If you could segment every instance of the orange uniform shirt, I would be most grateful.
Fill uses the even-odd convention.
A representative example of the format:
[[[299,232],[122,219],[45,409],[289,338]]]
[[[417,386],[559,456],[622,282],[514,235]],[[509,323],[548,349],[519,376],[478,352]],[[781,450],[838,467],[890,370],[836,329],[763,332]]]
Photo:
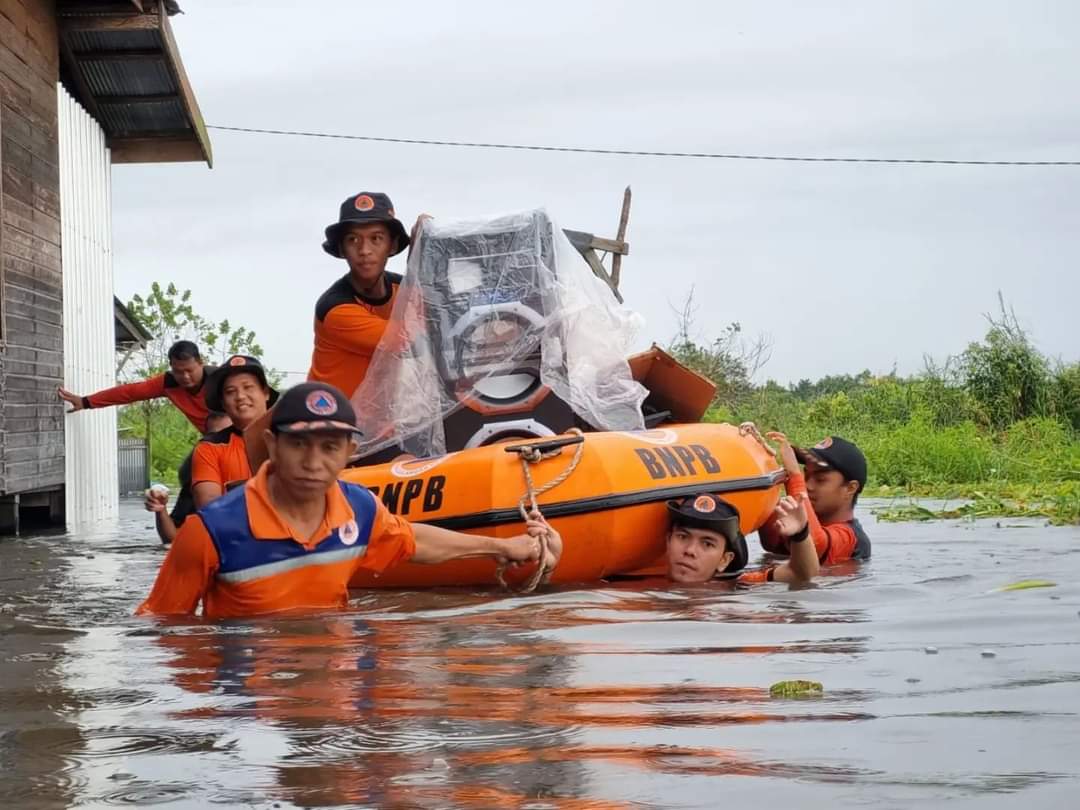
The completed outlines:
[[[380,299],[371,299],[361,295],[352,287],[349,274],[338,280],[319,299],[316,306],[314,325],[314,346],[308,380],[332,384],[351,397],[365,377],[373,355],[386,329],[402,279],[400,275],[386,272],[386,281],[389,289],[387,295]]]
[[[204,369],[204,380],[198,391],[192,393],[181,387],[169,371],[141,381],[117,386],[83,397],[83,405],[89,408],[98,408],[121,405],[163,397],[168,398],[185,416],[200,433],[205,432],[208,413],[205,397],[207,379],[216,369],[207,365]]]
[[[136,614],[193,614],[201,601],[205,617],[216,618],[262,614],[287,610],[341,608],[347,605],[349,579],[361,568],[380,572],[414,556],[415,540],[411,524],[389,512],[370,492],[356,485],[336,483],[327,491],[325,517],[311,538],[302,537],[277,513],[267,493],[268,465],[264,464],[254,479],[188,519],[181,528],[159,572],[150,595],[137,609]],[[214,537],[207,526],[220,525],[220,517],[242,510],[243,537],[227,539],[220,530]],[[223,548],[228,570],[223,571]],[[353,506],[360,504],[363,515]]]
[[[232,426],[223,430],[204,437],[196,445],[192,459],[191,484],[193,489],[198,483],[209,482],[218,484],[224,493],[233,484],[246,481],[252,476],[242,432]]]
[[[807,509],[809,533],[817,551],[820,563],[824,565],[831,565],[853,559],[864,559],[870,556],[869,542],[865,540],[861,543],[853,521],[822,524],[813,509],[812,505],[807,501]],[[759,536],[763,547],[768,551],[775,553],[788,554],[789,550],[786,539],[776,534],[769,523],[759,529]],[[805,476],[800,473],[788,477],[785,487],[787,495],[798,498],[807,493]]]

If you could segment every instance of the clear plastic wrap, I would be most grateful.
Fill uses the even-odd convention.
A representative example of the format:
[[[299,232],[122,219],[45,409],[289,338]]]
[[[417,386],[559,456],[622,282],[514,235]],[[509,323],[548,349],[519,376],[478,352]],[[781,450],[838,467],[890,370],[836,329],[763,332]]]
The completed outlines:
[[[641,405],[648,392],[632,378],[626,356],[641,318],[620,304],[593,273],[544,210],[538,209],[478,221],[425,220],[410,255],[408,268],[387,327],[364,381],[352,397],[362,434],[360,456],[369,456],[392,447],[425,458],[461,448],[448,441],[443,423],[464,407],[483,413],[515,410],[545,394],[543,386],[569,407],[576,419],[597,430],[643,429]]]

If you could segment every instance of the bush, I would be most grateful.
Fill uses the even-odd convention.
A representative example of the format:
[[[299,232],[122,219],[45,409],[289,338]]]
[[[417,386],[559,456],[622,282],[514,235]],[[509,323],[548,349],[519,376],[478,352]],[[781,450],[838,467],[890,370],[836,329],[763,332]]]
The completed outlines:
[[[1080,446],[1070,427],[1058,420],[1044,417],[1035,417],[1014,423],[1006,430],[997,451],[996,467],[1001,477],[1013,482],[1035,483],[1048,480],[1080,479]]]
[[[1053,377],[1052,384],[1052,393],[1055,414],[1066,423],[1070,425],[1074,431],[1080,431],[1080,363],[1074,363],[1070,365],[1063,365],[1059,367]]]
[[[1054,413],[1054,389],[1048,362],[1029,341],[1027,335],[1019,326],[1013,313],[1002,304],[1002,316],[997,320],[990,318],[991,327],[982,343],[971,343],[960,358],[965,388],[984,411],[993,427],[1003,429],[1014,422],[1033,416],[1048,416]]]
[[[903,487],[980,482],[993,475],[995,460],[993,443],[972,421],[938,428],[921,419],[889,429],[877,429],[865,434],[851,437],[866,454],[871,483]]]

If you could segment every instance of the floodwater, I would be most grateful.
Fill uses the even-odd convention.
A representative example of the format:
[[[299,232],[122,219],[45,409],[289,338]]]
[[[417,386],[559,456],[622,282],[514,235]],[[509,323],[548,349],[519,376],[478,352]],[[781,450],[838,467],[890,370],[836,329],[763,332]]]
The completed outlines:
[[[873,562],[803,591],[776,584],[735,592],[719,586],[672,590],[655,581],[596,585],[522,598],[469,591],[358,594],[350,611],[328,615],[206,623],[197,620],[164,622],[131,617],[163,555],[140,503],[126,502],[119,524],[77,532],[0,540],[0,805],[17,808],[142,806],[177,807],[610,808],[825,807],[1073,808],[1080,785],[1080,530],[1015,521],[878,524],[864,514],[875,545]],[[807,678],[825,686],[818,698],[770,698],[770,683]],[[1002,592],[997,588],[1023,579],[1052,579],[1058,587]]]

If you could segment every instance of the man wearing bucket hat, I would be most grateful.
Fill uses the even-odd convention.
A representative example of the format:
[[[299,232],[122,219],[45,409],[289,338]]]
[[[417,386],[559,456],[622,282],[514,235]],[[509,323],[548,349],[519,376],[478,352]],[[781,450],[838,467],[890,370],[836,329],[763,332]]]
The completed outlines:
[[[209,409],[223,412],[231,419],[231,425],[223,430],[206,435],[197,445],[192,458],[192,491],[196,507],[200,509],[222,495],[227,489],[250,478],[253,472],[249,466],[243,434],[244,430],[265,415],[278,398],[278,392],[269,385],[263,366],[257,358],[244,355],[233,355],[211,377],[206,397]]]
[[[807,511],[810,534],[822,565],[830,565],[850,560],[868,560],[871,555],[871,541],[854,514],[854,507],[867,479],[867,465],[865,457],[855,444],[838,436],[827,437],[810,448],[794,448],[783,433],[771,432],[766,436],[779,443],[781,460],[788,475],[785,487],[788,496],[805,499],[808,505]],[[779,554],[788,554],[788,540],[766,525],[759,534],[762,545],[767,551]]]
[[[345,260],[349,271],[323,293],[316,303],[314,325],[314,346],[308,381],[330,383],[351,397],[364,378],[375,350],[386,328],[402,279],[401,275],[386,271],[387,261],[410,246],[410,238],[396,214],[390,198],[381,192],[362,192],[346,199],[341,205],[337,221],[326,228],[323,250],[333,257]],[[414,231],[423,219],[423,214],[417,221]]]
[[[149,598],[136,611],[140,614],[193,614],[201,601],[204,617],[218,618],[303,609],[339,609],[348,605],[348,581],[362,568],[380,573],[403,561],[433,564],[466,557],[487,556],[515,563],[555,566],[563,548],[557,537],[549,539],[547,556],[542,561],[539,535],[551,531],[541,519],[527,522],[527,533],[506,539],[471,535],[423,524],[412,524],[394,515],[367,488],[337,480],[355,446],[356,416],[343,392],[322,383],[305,383],[287,391],[273,410],[266,438],[270,459],[247,484],[226,494],[185,522],[162,565]]]
[[[792,555],[787,562],[760,572],[740,573],[748,563],[747,541],[739,529],[739,514],[737,509],[718,495],[707,493],[669,502],[670,525],[667,537],[667,576],[673,583],[692,584],[707,582],[719,576],[736,577],[739,583],[773,581],[793,584],[808,582],[818,573],[819,563],[812,545],[805,541],[808,537],[806,510],[802,502],[790,497],[782,498],[772,518],[776,531],[788,537]]]

